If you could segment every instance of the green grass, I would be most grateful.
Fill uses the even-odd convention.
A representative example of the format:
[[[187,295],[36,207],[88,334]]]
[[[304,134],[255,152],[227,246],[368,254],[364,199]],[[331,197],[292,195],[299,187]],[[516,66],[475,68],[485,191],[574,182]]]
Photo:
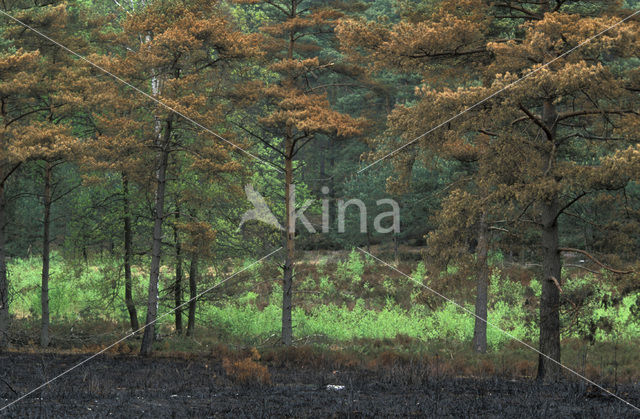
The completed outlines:
[[[62,259],[57,253],[53,253],[50,270],[49,293],[50,314],[53,321],[73,321],[87,319],[98,319],[114,321],[125,321],[128,317],[124,303],[124,283],[121,266],[116,260],[106,258],[94,261],[88,265],[71,263]],[[10,312],[17,317],[40,317],[41,313],[41,258],[33,257],[25,259],[13,259],[8,265],[8,273],[10,288]],[[140,269],[134,269],[134,293],[142,297],[148,285],[147,273]]]
[[[347,342],[356,339],[392,339],[400,335],[424,341],[468,342],[473,336],[474,318],[449,302],[439,303],[431,309],[419,300],[421,288],[408,280],[394,276],[357,252],[352,252],[346,260],[332,264],[326,261],[304,272],[294,292],[293,334],[298,338],[314,336],[335,342]],[[96,260],[88,265],[70,263],[54,253],[51,268],[50,301],[52,322],[79,322],[98,319],[125,325],[129,318],[124,303],[124,287],[120,263],[111,259]],[[216,332],[221,337],[248,344],[255,344],[279,333],[281,317],[281,289],[277,281],[270,281],[267,288],[258,288],[265,280],[259,266],[249,268],[233,288],[227,289],[225,295],[212,301],[200,301],[198,308],[198,324]],[[615,289],[588,276],[569,278],[563,288],[569,297],[590,296],[578,314],[568,312],[563,314],[563,324],[568,325],[563,336],[568,339],[591,338],[599,342],[640,340],[640,323],[636,315],[639,294],[626,296],[618,305],[602,305],[602,298],[615,296]],[[489,321],[519,339],[534,343],[538,334],[535,305],[526,306],[527,295],[540,296],[540,285],[535,279],[525,286],[504,276],[496,267],[491,277]],[[27,319],[40,317],[40,260],[36,258],[12,260],[8,267],[11,287],[11,311],[14,316]],[[145,314],[144,305],[149,277],[143,268],[134,267],[134,292],[141,322]],[[512,339],[493,327],[488,327],[488,342],[493,351],[502,347]],[[160,314],[170,310],[171,294],[161,294]],[[422,263],[415,266],[411,277],[420,281],[427,273]],[[172,277],[171,269],[163,268],[161,288],[168,288]],[[159,323],[169,331],[173,317],[168,315]],[[473,301],[471,297],[464,304],[468,310],[473,311]],[[212,278],[200,286],[200,291],[212,283]],[[472,297],[473,283],[470,279],[468,286]],[[246,267],[251,261],[244,261]]]

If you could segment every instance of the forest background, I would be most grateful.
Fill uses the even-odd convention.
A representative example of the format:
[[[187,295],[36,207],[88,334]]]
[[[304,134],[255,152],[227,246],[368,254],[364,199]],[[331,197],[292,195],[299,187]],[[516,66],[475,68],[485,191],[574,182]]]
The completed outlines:
[[[638,277],[640,148],[638,144],[640,76],[638,54],[640,43],[637,17],[624,20],[640,7],[639,1],[492,1],[386,0],[350,2],[301,0],[243,1],[3,1],[0,41],[0,346],[17,350],[37,346],[62,350],[102,347],[131,330],[141,332],[118,350],[149,354],[154,350],[209,350],[220,343],[234,347],[306,344],[322,351],[342,350],[360,356],[447,353],[452,371],[497,372],[499,362],[512,373],[556,380],[563,373],[556,360],[593,375],[639,378],[640,288]],[[261,195],[285,231],[257,221],[240,222],[253,206],[244,192],[247,184]],[[383,198],[399,204],[399,229],[375,227]],[[304,213],[318,233],[296,226],[294,202],[313,201]],[[539,349],[542,357],[513,341],[514,337]],[[347,215],[343,229],[338,216],[341,205]]]

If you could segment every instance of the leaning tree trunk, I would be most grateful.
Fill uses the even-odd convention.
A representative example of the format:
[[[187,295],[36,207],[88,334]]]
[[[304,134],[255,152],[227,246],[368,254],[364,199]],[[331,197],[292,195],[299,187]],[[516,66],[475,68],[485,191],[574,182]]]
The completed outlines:
[[[188,319],[187,332],[187,336],[193,336],[194,331],[195,327],[195,319],[197,298],[197,286],[198,264],[198,256],[195,250],[191,258],[189,274],[189,291],[190,295],[189,306]]]
[[[175,279],[174,288],[175,316],[175,328],[178,333],[182,333],[182,311],[181,307],[182,301],[182,290],[183,268],[182,248],[178,228],[175,224],[174,227],[175,255],[176,256]],[[177,208],[176,215],[176,222],[178,222],[180,217],[180,210]]]
[[[292,148],[290,136],[287,136],[286,146],[285,169],[285,239],[286,257],[283,269],[283,288],[282,311],[282,343],[285,345],[291,345],[293,336],[292,329],[292,296],[293,274],[293,266],[295,254],[295,226],[294,209],[295,192],[293,184],[293,175]]]
[[[9,312],[9,300],[8,296],[9,292],[7,276],[5,248],[5,234],[4,230],[5,224],[5,212],[4,189],[4,185],[0,183],[0,349],[6,348],[8,344]]]
[[[478,243],[476,248],[477,278],[477,291],[475,309],[476,316],[475,321],[473,341],[473,346],[474,350],[480,353],[485,353],[487,349],[487,312],[489,276],[488,257],[488,229],[485,218],[485,214],[481,214],[478,230]]]
[[[129,194],[129,185],[127,176],[124,172],[122,175],[123,197],[123,203],[124,215],[123,219],[124,223],[124,265],[125,287],[125,302],[130,318],[131,329],[136,332],[139,328],[139,324],[135,304],[132,295],[132,278],[131,267],[133,255],[132,244],[133,238],[131,220]]]
[[[547,381],[557,381],[561,374],[560,359],[561,353],[560,340],[559,295],[558,285],[561,279],[561,263],[559,247],[559,235],[557,219],[558,209],[558,199],[555,195],[551,201],[543,204],[542,215],[543,221],[542,245],[544,254],[543,259],[543,270],[542,293],[540,304],[540,352],[558,362],[558,364],[539,354],[538,379],[543,379]]]
[[[140,351],[140,355],[151,355],[155,334],[155,324],[157,317],[159,296],[158,295],[159,276],[162,248],[162,231],[164,216],[164,205],[166,186],[166,173],[168,164],[169,146],[169,141],[171,133],[171,121],[168,121],[162,139],[158,143],[158,164],[156,172],[156,184],[155,205],[151,264],[147,306],[147,313],[144,333]]]
[[[45,162],[44,185],[44,208],[43,231],[42,254],[42,272],[41,295],[41,307],[42,311],[41,320],[41,325],[40,346],[47,347],[50,341],[49,332],[50,317],[49,306],[49,289],[50,267],[50,229],[51,193],[51,179],[52,167],[50,162]]]

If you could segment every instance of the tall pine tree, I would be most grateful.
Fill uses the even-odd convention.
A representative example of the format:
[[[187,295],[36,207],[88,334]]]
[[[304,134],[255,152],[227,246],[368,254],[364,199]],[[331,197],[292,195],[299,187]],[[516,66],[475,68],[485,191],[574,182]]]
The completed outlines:
[[[318,37],[331,36],[339,18],[343,16],[338,7],[340,2],[322,2],[303,0],[284,0],[278,1],[244,0],[238,2],[259,5],[269,18],[261,29],[264,38],[263,45],[266,53],[264,63],[272,74],[264,81],[256,81],[240,91],[238,95],[249,112],[238,125],[270,153],[273,163],[283,172],[285,216],[284,223],[284,245],[286,253],[283,269],[282,343],[289,346],[293,340],[292,316],[294,268],[296,258],[295,245],[296,228],[295,187],[296,169],[294,163],[301,149],[316,139],[319,133],[339,137],[356,136],[362,128],[362,121],[334,110],[326,95],[328,86],[317,83],[318,73],[332,71],[335,63],[331,58],[318,56]]]

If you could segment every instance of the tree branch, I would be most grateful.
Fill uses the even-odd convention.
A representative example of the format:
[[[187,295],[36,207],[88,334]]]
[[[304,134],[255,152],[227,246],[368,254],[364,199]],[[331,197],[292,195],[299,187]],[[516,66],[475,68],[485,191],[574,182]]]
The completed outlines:
[[[567,209],[580,199],[588,194],[588,193],[584,191],[579,194],[573,199],[566,204],[559,210],[554,219],[555,220]]]
[[[579,116],[601,115],[618,114],[616,115],[630,114],[634,114],[638,115],[638,112],[631,110],[582,110],[584,111],[566,112],[558,115],[556,122],[563,121],[563,120]]]
[[[549,141],[553,141],[553,135],[551,131],[542,121],[542,120],[532,113],[521,104],[519,104],[519,107],[528,117],[530,119],[544,131]]]
[[[604,269],[617,274],[630,274],[635,272],[631,270],[619,270],[609,267],[605,265],[588,252],[584,250],[580,249],[572,248],[559,248],[558,250],[561,252],[572,252],[579,253],[584,255],[590,259],[595,263]]]
[[[551,276],[550,279],[558,289],[560,293],[563,293],[563,290],[560,285],[558,279],[553,276]]]
[[[20,167],[22,163],[20,162],[17,163],[13,165],[13,166],[8,172],[0,181],[0,185],[3,185],[12,174]]]
[[[483,129],[479,129],[479,132],[486,135],[494,137],[497,137],[498,135],[499,134]]]
[[[266,146],[274,151],[280,155],[280,156],[285,157],[285,154],[280,150],[275,147],[267,140],[257,134],[254,133],[245,127],[237,123],[232,121],[231,123],[241,129],[261,142]]]
[[[566,267],[570,267],[575,268],[582,269],[586,271],[595,275],[600,275],[601,273],[597,271],[590,269],[584,266],[573,264],[565,264],[562,266]]]

